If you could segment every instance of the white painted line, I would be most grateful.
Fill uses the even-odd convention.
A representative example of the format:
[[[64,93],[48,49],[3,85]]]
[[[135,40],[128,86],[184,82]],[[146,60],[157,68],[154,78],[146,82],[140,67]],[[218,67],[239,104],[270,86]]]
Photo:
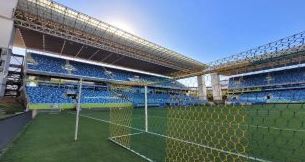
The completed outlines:
[[[109,140],[118,145],[132,152],[137,155],[150,162],[153,162],[153,160],[137,152],[132,149],[130,149],[130,148],[125,146],[114,140],[110,138],[109,139]]]
[[[111,137],[111,139],[119,138],[123,137],[136,135],[145,133],[143,132],[138,132],[138,133],[124,134],[125,135],[115,136]]]

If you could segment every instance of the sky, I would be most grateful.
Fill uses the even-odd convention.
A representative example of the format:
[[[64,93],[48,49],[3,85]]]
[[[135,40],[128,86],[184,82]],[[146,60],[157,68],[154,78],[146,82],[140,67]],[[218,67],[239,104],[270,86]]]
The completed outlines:
[[[115,25],[141,37],[187,56],[198,60],[203,63],[206,63],[232,55],[299,32],[305,31],[305,14],[304,10],[305,0],[55,0],[58,2],[76,10],[85,13],[90,16],[97,18],[105,22]]]

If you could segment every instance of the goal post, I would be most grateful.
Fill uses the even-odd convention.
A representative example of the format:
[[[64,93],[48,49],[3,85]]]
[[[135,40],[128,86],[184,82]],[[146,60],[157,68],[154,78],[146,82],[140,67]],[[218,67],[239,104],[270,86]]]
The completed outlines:
[[[145,115],[145,132],[148,132],[148,98],[147,93],[148,93],[147,89],[147,85],[145,85],[144,88],[144,96],[145,94],[144,101]]]
[[[79,84],[78,94],[77,97],[76,112],[76,118],[75,127],[75,131],[74,140],[77,141],[78,139],[78,134],[79,122],[80,108],[81,102],[82,86],[83,82],[82,79],[80,79]]]

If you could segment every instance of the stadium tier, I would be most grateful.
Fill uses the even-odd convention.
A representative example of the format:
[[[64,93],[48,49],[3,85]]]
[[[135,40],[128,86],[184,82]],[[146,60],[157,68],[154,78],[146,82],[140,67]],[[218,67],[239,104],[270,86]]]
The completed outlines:
[[[28,94],[29,100],[32,103],[72,103],[73,101],[72,99],[67,97],[64,95],[65,91],[65,88],[63,87],[49,86],[40,85],[42,86],[30,87],[32,86],[27,86],[27,90],[26,88]]]
[[[304,87],[305,77],[304,67],[299,67],[297,68],[280,70],[278,71],[268,72],[262,73],[243,76],[233,77],[229,79],[229,89],[233,94],[228,98],[228,102],[235,103],[272,103],[295,102],[305,102],[305,91]]]
[[[59,74],[72,76],[79,77],[88,77],[107,80],[123,81],[144,82],[150,82],[159,83],[155,85],[167,87],[183,88],[184,86],[178,82],[161,77],[147,75],[139,73],[132,72],[105,67],[91,64],[67,60],[33,53],[27,54],[28,60],[27,58],[28,71],[44,72],[50,74]]]
[[[229,97],[228,101],[232,103],[255,103],[259,104],[268,103],[296,103],[305,102],[305,93],[304,89],[295,89],[293,90],[275,90],[269,91],[255,92],[251,92],[240,94],[233,95]]]
[[[229,83],[229,89],[240,88],[263,87],[266,86],[282,85],[293,84],[297,84],[304,83],[305,81],[305,67],[300,67],[302,68],[296,68],[283,70],[265,73],[256,74],[244,76],[234,77],[230,78]]]
[[[40,84],[35,85],[27,85],[26,90],[30,105],[33,109],[37,106],[48,108],[56,107],[64,109],[65,108],[71,108],[75,107],[76,101],[70,94],[78,94],[78,89],[77,85],[64,85],[46,84],[47,83]],[[107,87],[94,87],[86,86],[82,88],[81,103],[84,108],[97,108],[104,107],[110,104],[131,104],[136,107],[144,107],[144,88],[132,88],[128,91],[115,92],[107,90]],[[182,93],[173,95],[167,92],[161,93],[157,93],[150,89],[148,95],[148,106],[154,106],[163,107],[174,103],[172,102],[173,98],[179,98],[179,100],[175,99],[177,105],[187,105],[202,104],[206,101],[202,101],[195,97],[187,95]]]

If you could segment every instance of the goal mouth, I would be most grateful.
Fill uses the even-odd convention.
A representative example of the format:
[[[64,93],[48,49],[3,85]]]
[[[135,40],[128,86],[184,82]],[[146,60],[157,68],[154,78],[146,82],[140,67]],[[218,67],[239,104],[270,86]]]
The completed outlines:
[[[146,132],[145,127],[145,111],[139,108],[119,109],[121,108],[106,109],[103,111],[93,112],[90,109],[88,114],[81,114],[80,116],[109,124],[109,130],[110,134],[108,140],[123,148],[148,161],[193,161],[197,159],[200,161],[208,161],[212,160],[221,161],[230,161],[234,160],[247,161],[273,161],[281,156],[287,156],[286,154],[280,153],[261,151],[284,145],[289,150],[297,147],[300,149],[292,154],[295,159],[303,159],[302,138],[305,134],[305,129],[300,125],[296,127],[286,126],[282,124],[284,122],[296,112],[295,119],[298,120],[305,111],[304,104],[272,104],[270,105],[253,105],[209,106],[179,107],[157,108],[153,107],[148,109],[148,128]],[[286,145],[284,139],[290,140],[298,145]],[[277,143],[273,142],[278,140],[284,141]],[[268,145],[272,143],[276,146]],[[276,124],[273,123],[276,119]],[[287,138],[294,137],[293,139]]]
[[[147,154],[147,152],[137,149],[136,147],[128,146],[123,142],[120,142],[126,140],[126,138],[132,138],[135,136],[140,135],[145,136],[151,139],[151,135],[155,136],[157,138],[163,138],[164,142],[165,140],[168,145],[178,144],[181,147],[186,146],[184,147],[192,148],[196,153],[201,152],[198,150],[206,150],[208,152],[215,152],[212,154],[223,154],[223,156],[227,156],[236,157],[238,158],[231,158],[234,159],[250,160],[264,162],[269,162],[269,160],[267,160],[245,154],[241,154],[237,152],[232,152],[209,146],[196,143],[195,142],[187,141],[173,137],[168,136],[155,133],[142,131],[142,132],[127,134],[119,136],[111,137],[107,138],[112,142],[120,146],[123,148],[128,150],[142,158],[148,161],[173,161],[178,160],[177,154],[173,153],[171,149],[166,147],[166,151],[164,157],[160,158],[160,154],[158,158],[154,156]],[[154,142],[160,143],[161,142],[157,141]],[[176,155],[171,155],[171,154],[175,154]],[[217,159],[221,159],[220,157]],[[193,158],[188,159],[189,160]],[[184,148],[179,148],[182,149]],[[166,159],[161,159],[164,158]]]
[[[183,159],[183,161],[198,159],[202,161],[208,161],[214,158],[221,160],[229,159],[232,160],[245,160],[268,161],[257,157],[250,156],[247,151],[248,147],[247,124],[244,118],[247,114],[243,111],[244,107],[237,108],[233,111],[228,108],[219,108],[207,106],[196,106],[192,107],[172,107],[160,109],[151,107],[148,111],[148,129],[142,128],[136,128],[137,124],[132,122],[139,120],[139,111],[144,116],[145,112],[137,109],[135,111],[117,110],[110,112],[111,116],[121,117],[119,118],[112,118],[110,125],[111,136],[109,138],[110,141],[132,152],[148,161],[174,161]],[[219,119],[234,119],[237,121],[222,121]],[[159,124],[164,123],[163,127]],[[147,144],[143,143],[144,140]]]
[[[161,90],[157,90],[152,87],[146,86],[133,88],[132,86],[122,87],[112,87],[113,93],[122,95],[119,97],[126,97],[126,101],[138,102],[139,107],[135,107],[136,104],[124,106],[114,106],[110,108],[106,108],[102,111],[89,113],[94,109],[82,109],[89,111],[87,115],[85,110],[80,112],[80,116],[109,124],[109,133],[108,140],[117,145],[148,161],[257,161],[261,162],[274,161],[279,161],[292,158],[298,160],[305,158],[303,146],[304,146],[305,126],[303,121],[305,109],[304,103],[261,103],[251,104],[235,103],[239,98],[230,98],[233,104],[222,102],[211,104],[204,100],[204,92],[200,92],[191,80],[185,80],[183,85],[179,89]],[[246,101],[253,101],[251,98]],[[161,101],[166,104],[160,104]],[[127,98],[131,96],[131,100]],[[287,155],[287,151],[291,153]]]

